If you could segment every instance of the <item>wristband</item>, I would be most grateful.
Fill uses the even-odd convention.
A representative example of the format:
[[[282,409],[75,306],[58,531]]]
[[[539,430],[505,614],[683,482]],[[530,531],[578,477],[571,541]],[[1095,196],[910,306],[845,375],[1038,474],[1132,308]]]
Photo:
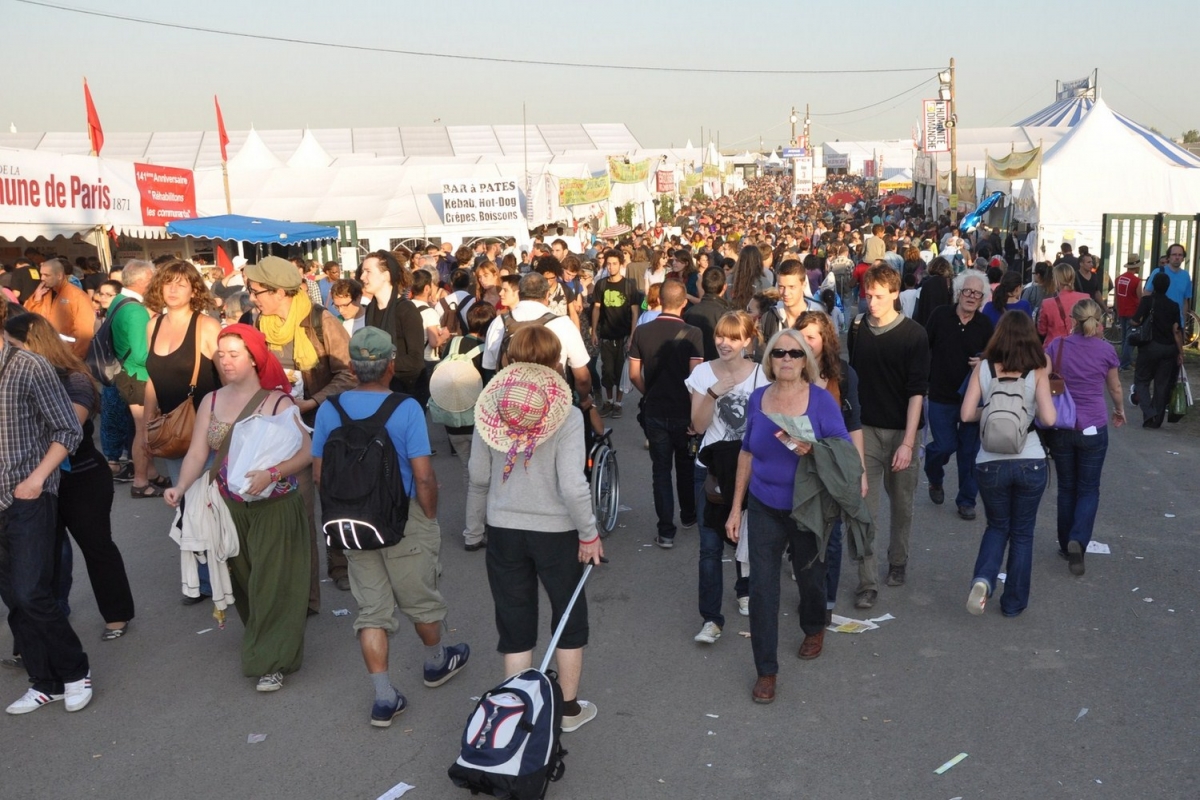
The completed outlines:
[[[715,400],[719,399],[720,395],[714,393],[710,386],[707,390],[707,394]]]
[[[267,470],[272,481],[278,483],[281,479],[281,475],[277,467],[273,466]]]

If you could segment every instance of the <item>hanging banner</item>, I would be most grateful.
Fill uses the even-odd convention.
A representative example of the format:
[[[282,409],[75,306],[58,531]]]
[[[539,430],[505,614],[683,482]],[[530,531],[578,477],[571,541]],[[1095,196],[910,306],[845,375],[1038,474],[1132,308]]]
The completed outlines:
[[[675,190],[675,179],[674,172],[670,170],[660,170],[655,173],[656,181],[656,193],[673,193]]]
[[[1058,84],[1058,89],[1056,93],[1056,102],[1077,97],[1092,97],[1094,100],[1094,74],[1083,79],[1068,81],[1060,81]]]
[[[823,166],[827,169],[849,169],[849,155],[830,152],[825,152],[823,156]]]
[[[608,160],[608,170],[612,183],[625,184],[634,184],[643,182],[648,179],[650,171],[650,163],[649,159],[638,162],[630,163],[623,159],[611,157]]]
[[[812,196],[814,184],[813,175],[813,161],[811,157],[798,158],[793,161],[793,174],[794,178],[793,191],[793,196]]]
[[[949,152],[950,148],[949,142],[948,113],[948,101],[933,99],[925,99],[923,103],[923,111],[922,115],[923,127],[924,151],[928,153],[939,152]]]
[[[720,178],[720,169],[718,165],[714,164],[704,164],[702,171],[703,178],[708,179]]]
[[[958,175],[956,183],[957,207],[959,211],[970,211],[975,209],[977,204],[976,177],[973,175]]]
[[[1034,179],[1039,176],[1041,161],[1041,148],[1037,147],[1029,151],[1014,152],[1003,158],[998,159],[987,157],[986,176],[989,179],[1010,181]]]
[[[611,186],[609,180],[609,176],[606,174],[600,177],[585,179],[561,178],[559,182],[559,205],[565,207],[595,203],[607,199],[611,193]]]
[[[448,180],[442,182],[443,223],[447,225],[472,225],[517,222],[522,221],[518,186],[516,180],[506,179],[488,182],[464,180]]]
[[[874,159],[870,159],[863,162],[862,177],[869,180],[876,178],[876,162]]]
[[[51,154],[25,150],[0,150],[0,223],[91,226],[163,226],[169,221],[196,217],[196,190],[192,170],[109,160],[95,157]]]
[[[680,194],[690,197],[693,194],[695,189],[701,185],[703,178],[702,173],[689,173],[684,175],[680,184]]]

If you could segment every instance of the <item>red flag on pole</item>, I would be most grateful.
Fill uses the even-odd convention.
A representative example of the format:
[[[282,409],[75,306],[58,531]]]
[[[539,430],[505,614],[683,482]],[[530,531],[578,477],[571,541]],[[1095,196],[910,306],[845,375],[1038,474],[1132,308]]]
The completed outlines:
[[[102,127],[85,77],[83,80],[84,88],[88,133],[92,154],[98,156],[104,143],[104,137]]]
[[[217,96],[214,94],[214,102],[216,114],[219,142],[222,162],[227,162],[227,146],[230,141],[224,124],[223,117]]]
[[[225,276],[233,275],[234,269],[233,264],[224,248],[218,245],[215,250],[217,265],[222,271]]]

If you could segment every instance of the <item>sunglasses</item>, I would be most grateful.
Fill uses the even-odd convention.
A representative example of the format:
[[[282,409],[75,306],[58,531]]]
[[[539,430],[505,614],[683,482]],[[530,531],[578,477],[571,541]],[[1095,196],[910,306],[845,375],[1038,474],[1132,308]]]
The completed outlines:
[[[798,349],[789,349],[775,348],[770,351],[770,355],[774,358],[778,359],[782,359],[786,356],[794,360],[797,360],[805,357],[805,351]]]

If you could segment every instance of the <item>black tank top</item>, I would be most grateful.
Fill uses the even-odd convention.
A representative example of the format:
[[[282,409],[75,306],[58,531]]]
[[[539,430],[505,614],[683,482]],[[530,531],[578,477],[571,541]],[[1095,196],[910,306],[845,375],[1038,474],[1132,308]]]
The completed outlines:
[[[199,314],[193,312],[185,339],[176,350],[166,355],[157,355],[154,350],[154,345],[163,317],[156,319],[150,342],[146,365],[147,371],[154,385],[156,398],[161,414],[168,414],[187,399],[193,369],[195,364],[196,332]],[[198,410],[201,398],[221,385],[213,361],[201,353],[197,385],[192,395],[193,406]]]

